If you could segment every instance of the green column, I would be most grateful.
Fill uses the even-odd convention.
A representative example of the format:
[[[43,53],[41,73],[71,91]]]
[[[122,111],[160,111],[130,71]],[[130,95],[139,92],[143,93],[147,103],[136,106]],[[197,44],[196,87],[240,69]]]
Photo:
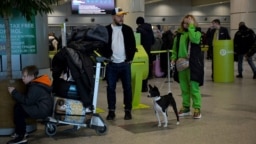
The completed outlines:
[[[214,82],[221,82],[226,83],[235,81],[234,80],[234,55],[233,44],[233,40],[217,40],[213,42],[213,78]]]

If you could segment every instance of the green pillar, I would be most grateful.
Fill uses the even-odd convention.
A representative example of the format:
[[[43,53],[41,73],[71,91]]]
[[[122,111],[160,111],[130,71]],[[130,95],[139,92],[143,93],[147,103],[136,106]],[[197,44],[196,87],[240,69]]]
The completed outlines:
[[[234,53],[233,44],[233,40],[217,40],[213,42],[213,78],[214,82],[221,82],[226,83],[235,81],[234,80]]]

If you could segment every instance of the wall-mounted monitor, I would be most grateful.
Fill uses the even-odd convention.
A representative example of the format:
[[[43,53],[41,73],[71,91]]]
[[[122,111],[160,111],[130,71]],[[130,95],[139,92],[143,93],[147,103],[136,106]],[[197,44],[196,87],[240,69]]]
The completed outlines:
[[[115,0],[71,0],[71,4],[72,14],[111,14],[112,11],[115,7]]]

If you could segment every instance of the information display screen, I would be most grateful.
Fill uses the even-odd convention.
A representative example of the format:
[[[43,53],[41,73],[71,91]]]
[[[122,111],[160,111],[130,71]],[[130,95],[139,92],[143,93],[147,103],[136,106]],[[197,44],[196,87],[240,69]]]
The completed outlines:
[[[72,10],[72,14],[111,14],[111,12],[115,7],[115,0],[72,0],[71,2]]]

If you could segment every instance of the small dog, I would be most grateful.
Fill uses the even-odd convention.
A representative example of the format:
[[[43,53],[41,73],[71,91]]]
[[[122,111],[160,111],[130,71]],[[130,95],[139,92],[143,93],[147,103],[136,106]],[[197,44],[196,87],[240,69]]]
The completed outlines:
[[[157,87],[156,86],[152,87],[149,83],[149,93],[148,97],[153,98],[153,101],[155,113],[158,120],[158,127],[161,127],[161,123],[159,113],[162,113],[164,119],[163,123],[164,123],[163,127],[167,127],[168,123],[167,114],[167,110],[170,105],[172,106],[175,113],[176,114],[177,122],[176,124],[179,125],[179,118],[177,109],[175,99],[173,97],[172,93],[168,93],[168,95],[160,96],[160,93]]]

